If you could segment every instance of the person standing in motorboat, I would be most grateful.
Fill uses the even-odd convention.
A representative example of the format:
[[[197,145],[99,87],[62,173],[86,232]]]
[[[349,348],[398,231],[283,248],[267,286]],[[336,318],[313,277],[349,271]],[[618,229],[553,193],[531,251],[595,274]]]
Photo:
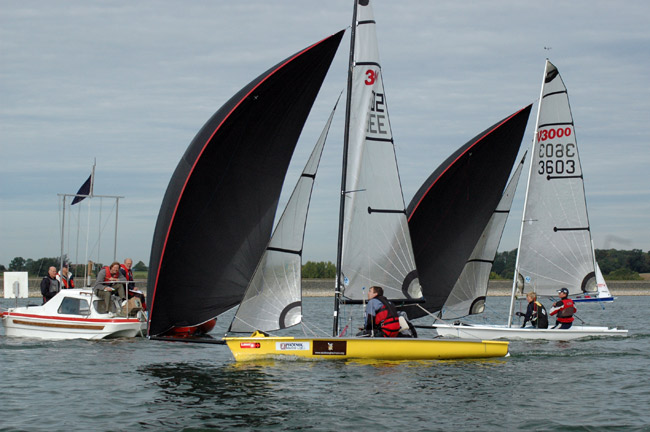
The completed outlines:
[[[56,278],[60,282],[62,290],[63,289],[75,288],[74,277],[69,270],[69,265],[66,263],[64,263],[60,271],[57,273]]]
[[[56,295],[60,291],[61,287],[60,282],[56,279],[57,271],[56,267],[52,266],[48,268],[48,274],[42,279],[40,287],[43,298],[43,304],[44,304]]]
[[[383,294],[383,288],[376,286],[371,286],[368,291],[368,302],[366,305],[366,320],[362,334],[367,335],[381,337],[397,337],[400,331],[399,317],[395,307]]]
[[[105,309],[105,313],[111,312],[110,308],[111,302],[111,297],[114,293],[118,295],[120,299],[126,299],[125,285],[126,279],[120,272],[120,265],[117,261],[108,266],[104,266],[99,272],[94,287],[95,294],[104,301]]]
[[[571,327],[574,320],[573,316],[577,310],[574,305],[574,302],[568,298],[569,290],[564,287],[557,291],[560,298],[553,306],[550,311],[550,315],[557,315],[556,325],[552,328],[567,329]]]
[[[548,328],[548,317],[546,309],[541,303],[537,301],[537,297],[535,292],[529,292],[526,296],[528,303],[527,310],[525,314],[521,312],[516,313],[517,316],[523,316],[524,320],[521,328],[524,328],[529,320],[534,328],[544,329]]]

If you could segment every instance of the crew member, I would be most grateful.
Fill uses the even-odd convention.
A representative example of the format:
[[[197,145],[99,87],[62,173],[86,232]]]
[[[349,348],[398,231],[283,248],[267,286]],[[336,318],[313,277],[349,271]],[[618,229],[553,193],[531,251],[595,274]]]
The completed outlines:
[[[564,287],[557,291],[560,298],[553,306],[550,311],[550,315],[557,315],[556,325],[552,328],[567,329],[571,327],[574,320],[573,316],[577,310],[574,305],[574,302],[568,298],[569,290]]]
[[[399,318],[395,306],[383,296],[383,288],[376,286],[371,286],[368,292],[368,302],[366,306],[366,320],[364,328],[364,333],[372,336],[387,337],[396,337],[400,331],[400,327]]]
[[[546,310],[542,304],[537,299],[535,292],[529,292],[527,295],[528,304],[526,313],[518,312],[515,314],[518,316],[523,316],[524,320],[521,328],[524,328],[527,322],[530,321],[533,327],[543,329],[548,328],[548,318]]]

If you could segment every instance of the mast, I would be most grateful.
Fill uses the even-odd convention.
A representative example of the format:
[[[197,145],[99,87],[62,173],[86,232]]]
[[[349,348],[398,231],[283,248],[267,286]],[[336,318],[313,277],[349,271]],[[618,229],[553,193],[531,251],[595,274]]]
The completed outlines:
[[[540,118],[543,95],[548,63],[548,59],[546,59],[538,104],[538,109],[531,150],[531,155],[528,178],[524,202],[521,226],[517,252],[511,297],[507,326],[509,328],[511,327],[514,311],[514,304],[516,293],[517,283],[519,275],[519,259],[524,226],[526,222],[526,211],[533,166],[534,154],[537,143],[538,136],[538,130]]]
[[[342,260],[343,234],[343,229],[345,214],[345,205],[347,173],[347,169],[351,107],[352,87],[354,60],[354,52],[356,31],[357,19],[357,0],[354,0],[353,15],[351,29],[348,74],[346,101],[346,108],[344,134],[342,165],[341,187],[339,221],[338,241],[337,250],[337,271],[334,308],[333,317],[333,336],[337,337],[339,324],[338,319],[341,292]]]

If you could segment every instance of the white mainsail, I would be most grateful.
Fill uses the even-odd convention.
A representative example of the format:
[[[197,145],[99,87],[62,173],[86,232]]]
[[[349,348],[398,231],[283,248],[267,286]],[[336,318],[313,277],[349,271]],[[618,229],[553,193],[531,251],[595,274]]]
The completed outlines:
[[[351,97],[349,109],[349,140],[345,192],[345,205],[341,270],[344,297],[357,300],[363,298],[364,290],[374,285],[383,287],[385,296],[392,299],[411,298],[420,298],[422,294],[417,275],[405,210],[384,89],[375,30],[376,25],[369,1],[359,1],[356,19],[356,38],[354,44]]]
[[[517,287],[527,291],[534,290],[538,295],[547,296],[556,295],[559,288],[567,287],[571,295],[593,290],[589,285],[595,284],[593,251],[585,197],[583,178],[573,121],[566,88],[555,66],[547,59],[538,110],[538,115],[524,209],[515,275]]]
[[[324,146],[336,108],[335,106],[321,134],[301,175],[263,255],[247,288],[243,299],[231,324],[230,331],[236,332],[271,331],[289,327],[300,323],[302,318],[301,272],[304,232],[313,186]]]
[[[483,312],[488,286],[489,277],[500,240],[508,217],[527,153],[525,153],[517,167],[504,191],[503,195],[492,215],[455,285],[441,310],[443,319],[454,319]]]

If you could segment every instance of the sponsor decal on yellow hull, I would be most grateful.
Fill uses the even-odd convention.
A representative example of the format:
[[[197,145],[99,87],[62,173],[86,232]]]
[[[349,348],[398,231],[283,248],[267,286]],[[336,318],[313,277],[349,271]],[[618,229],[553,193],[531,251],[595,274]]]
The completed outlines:
[[[407,360],[436,360],[505,357],[508,353],[508,342],[500,341],[479,341],[397,338],[306,338],[284,337],[265,337],[257,333],[250,337],[228,337],[224,338],[236,361],[245,361],[286,357],[323,360],[344,359]]]

